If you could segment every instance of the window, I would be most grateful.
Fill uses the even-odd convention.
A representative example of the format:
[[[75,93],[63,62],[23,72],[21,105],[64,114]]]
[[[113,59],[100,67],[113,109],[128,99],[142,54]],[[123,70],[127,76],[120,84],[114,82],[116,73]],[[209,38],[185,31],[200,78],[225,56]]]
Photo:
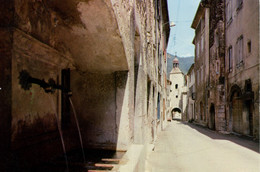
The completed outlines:
[[[236,60],[237,67],[240,67],[243,63],[243,36],[240,36],[237,41],[237,62]]]
[[[218,76],[219,72],[219,61],[216,61],[216,73]]]
[[[178,89],[178,84],[176,84],[175,87],[175,89]]]
[[[228,49],[228,71],[231,72],[233,67],[233,56],[232,51],[232,47],[231,45]]]
[[[202,32],[205,27],[205,19],[203,17],[200,21],[201,30]]]
[[[232,19],[232,1],[234,0],[229,0],[227,4],[227,14],[226,12],[227,18],[227,22],[228,24],[231,23]]]
[[[243,0],[237,0],[237,11],[238,11],[242,8],[243,2]]]
[[[204,52],[204,35],[202,33],[201,40],[201,52]]]
[[[199,74],[199,70],[197,70],[197,85],[199,85],[199,77],[200,79]]]
[[[203,80],[203,67],[201,67],[201,73],[200,78],[201,76],[201,83]]]
[[[197,60],[199,57],[200,52],[199,54],[200,48],[199,42],[198,40],[196,48],[196,52]]]
[[[176,98],[178,98],[178,95],[176,95]]]
[[[158,93],[157,106],[157,120],[160,120],[160,94]]]
[[[251,53],[251,41],[250,39],[247,43],[248,53]]]

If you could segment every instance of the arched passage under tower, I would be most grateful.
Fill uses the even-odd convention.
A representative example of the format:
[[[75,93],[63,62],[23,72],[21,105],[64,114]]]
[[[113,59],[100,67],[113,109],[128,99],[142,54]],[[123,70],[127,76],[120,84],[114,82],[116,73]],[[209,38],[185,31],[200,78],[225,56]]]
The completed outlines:
[[[181,120],[182,116],[182,110],[178,107],[176,107],[171,110],[172,119],[175,120]]]

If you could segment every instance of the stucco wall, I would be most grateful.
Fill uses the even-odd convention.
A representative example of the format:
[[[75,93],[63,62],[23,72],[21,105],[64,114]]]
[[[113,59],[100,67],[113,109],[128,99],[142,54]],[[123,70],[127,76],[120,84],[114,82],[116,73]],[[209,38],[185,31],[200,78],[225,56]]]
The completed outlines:
[[[241,90],[243,95],[245,92],[245,81],[249,79],[251,80],[252,88],[254,95],[252,98],[253,112],[253,137],[259,138],[259,88],[259,24],[259,3],[256,1],[243,1],[242,9],[236,11],[236,3],[233,4],[232,12],[232,16],[233,20],[227,24],[226,29],[226,46],[228,47],[232,46],[233,52],[233,58],[232,69],[230,72],[227,65],[226,70],[228,78],[227,89],[227,100],[230,102],[227,107],[227,122],[229,127],[228,130],[232,132],[232,114],[230,98],[232,93],[231,90],[234,85],[237,85]],[[238,66],[237,67],[238,60],[236,55],[237,51],[237,39],[243,34],[243,64]],[[242,134],[248,134],[248,122],[247,111],[244,105],[240,111],[243,111],[242,115],[242,119],[244,122],[241,131]],[[248,50],[248,42],[251,41],[251,54]],[[226,64],[229,65],[228,57],[228,53],[226,53]],[[237,27],[241,25],[243,27]],[[244,102],[247,100],[241,100]]]
[[[172,83],[170,91],[171,102],[170,105],[172,109],[177,107],[178,108],[182,109],[180,102],[182,99],[181,95],[183,90],[184,82],[184,75],[181,73],[170,73],[170,80]],[[177,90],[176,88],[176,83],[178,86]]]
[[[79,116],[80,126],[82,130],[83,138],[83,143],[88,146],[114,148],[117,142],[116,132],[117,128],[116,123],[116,79],[114,73],[110,74],[93,74],[89,73],[85,75],[81,75],[76,71],[71,71],[71,87],[73,95],[72,100],[74,104],[76,111],[77,115]]]
[[[163,126],[166,120],[165,115],[164,101],[166,97],[165,81],[166,63],[165,53],[167,46],[167,35],[164,31],[166,27],[167,10],[162,11],[162,6],[166,1],[161,4],[155,4],[151,1],[101,0],[80,2],[71,0],[57,1],[14,0],[4,3],[0,19],[3,25],[10,28],[1,28],[0,33],[2,39],[0,43],[1,59],[1,92],[1,109],[3,113],[3,121],[1,126],[6,132],[1,132],[2,143],[8,144],[12,140],[12,145],[14,156],[13,162],[24,163],[31,164],[32,160],[52,158],[58,154],[63,154],[55,116],[59,117],[58,124],[62,123],[62,96],[60,91],[56,90],[52,93],[46,93],[45,90],[34,84],[27,91],[21,88],[19,77],[21,70],[25,70],[33,77],[47,82],[51,77],[57,84],[61,83],[61,70],[71,68],[71,80],[72,98],[82,131],[84,146],[89,147],[123,150],[127,150],[132,143],[152,143]],[[74,148],[79,148],[79,140],[71,108],[69,116],[71,121],[68,126],[62,126],[67,152]],[[161,95],[159,105],[157,95]],[[10,146],[1,145],[3,149]],[[160,115],[157,119],[157,110]],[[32,155],[37,153],[37,158]],[[135,65],[135,59],[139,60]]]
[[[0,152],[2,152],[1,160],[0,164],[0,168],[4,168],[8,160],[10,148],[11,138],[11,118],[12,120],[11,113],[11,104],[12,86],[11,82],[12,76],[11,72],[12,58],[12,36],[13,32],[7,28],[1,28],[0,31],[1,40],[0,41],[0,66],[1,64],[0,71],[0,78],[1,82],[0,87],[1,88],[0,93],[0,112],[1,116],[0,125],[0,137],[1,141],[0,146]]]
[[[22,70],[26,70],[33,78],[43,79],[47,82],[52,78],[58,85],[60,82],[60,71],[68,65],[65,61],[61,62],[63,56],[53,49],[39,42],[33,38],[19,31],[15,31],[14,34],[13,54],[12,63],[12,111],[12,141],[14,141],[18,138],[22,137],[24,139],[27,137],[32,137],[47,132],[54,131],[57,129],[56,124],[56,119],[55,114],[60,115],[59,102],[60,104],[60,95],[57,89],[53,94],[44,92],[46,91],[38,85],[32,83],[32,87],[28,90],[23,89],[20,83],[19,77]]]

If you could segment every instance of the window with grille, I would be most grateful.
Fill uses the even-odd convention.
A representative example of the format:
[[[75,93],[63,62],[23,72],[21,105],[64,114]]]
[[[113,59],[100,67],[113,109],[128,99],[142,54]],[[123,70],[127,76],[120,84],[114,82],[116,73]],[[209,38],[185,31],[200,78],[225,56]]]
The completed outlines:
[[[228,71],[231,72],[233,67],[233,58],[232,47],[231,45],[228,49]]]
[[[243,64],[243,36],[240,36],[237,41],[237,64],[236,62],[238,68],[239,67]]]
[[[196,56],[198,60],[199,56],[200,52],[199,53],[200,49],[200,44],[198,40],[196,48]]]
[[[227,9],[226,7],[227,11],[226,16],[228,24],[232,21],[232,0],[229,0],[227,4]]]
[[[243,0],[237,0],[237,11],[241,9],[243,4]]]

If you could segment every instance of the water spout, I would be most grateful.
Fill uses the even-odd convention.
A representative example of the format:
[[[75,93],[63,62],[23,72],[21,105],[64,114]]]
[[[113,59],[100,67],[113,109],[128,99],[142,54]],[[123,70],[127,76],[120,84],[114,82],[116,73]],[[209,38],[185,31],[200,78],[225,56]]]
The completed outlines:
[[[55,83],[54,79],[50,78],[47,83],[44,79],[40,79],[32,77],[26,70],[21,70],[18,79],[19,79],[19,83],[24,90],[29,90],[32,86],[32,84],[36,84],[43,88],[44,89],[46,93],[54,93],[56,89],[58,89],[66,92],[70,92],[70,90],[65,90],[62,86]]]
[[[69,99],[71,106],[72,107],[75,120],[78,131],[80,142],[82,151],[83,159],[84,164],[86,162],[84,150],[83,145],[82,137],[79,125],[78,120],[74,106],[70,97],[69,98]]]

